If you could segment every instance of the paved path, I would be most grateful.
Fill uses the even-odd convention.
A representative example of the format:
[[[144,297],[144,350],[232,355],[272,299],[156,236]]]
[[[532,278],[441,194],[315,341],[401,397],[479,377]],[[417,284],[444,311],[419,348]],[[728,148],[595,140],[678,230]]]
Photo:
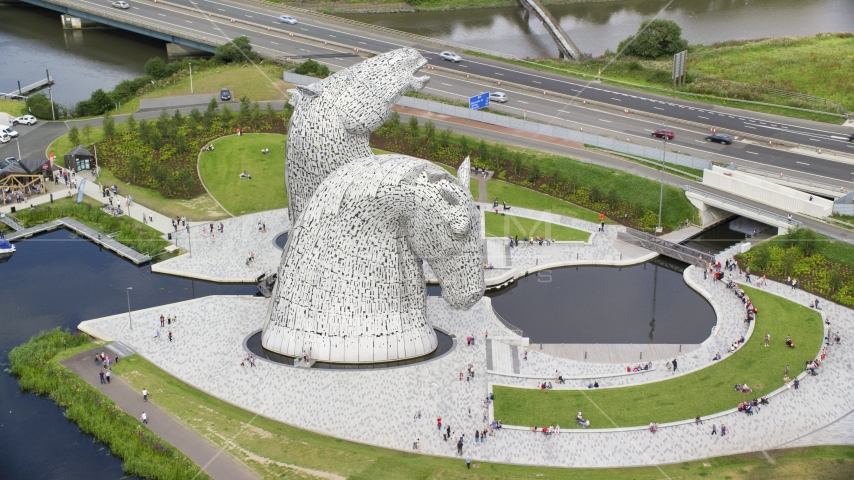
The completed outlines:
[[[108,384],[100,384],[99,375],[100,368],[94,364],[94,355],[105,350],[104,348],[96,348],[69,358],[60,362],[114,401],[120,408],[133,417],[139,419],[143,412],[147,413],[149,429],[180,450],[214,479],[232,480],[243,479],[256,479],[256,475],[219,448],[194,433],[156,406],[156,393],[150,397],[150,402],[143,402],[141,394],[133,389],[116,375],[112,375],[112,381]]]

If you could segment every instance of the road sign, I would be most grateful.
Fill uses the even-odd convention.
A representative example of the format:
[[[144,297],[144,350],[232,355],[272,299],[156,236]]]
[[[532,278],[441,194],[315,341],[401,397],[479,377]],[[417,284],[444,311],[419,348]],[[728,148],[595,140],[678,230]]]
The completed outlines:
[[[673,65],[672,76],[674,89],[677,85],[683,85],[684,87],[686,72],[687,50],[674,54],[673,61]]]
[[[484,93],[470,97],[469,101],[470,109],[474,110],[478,110],[489,106],[489,92],[484,92]]]

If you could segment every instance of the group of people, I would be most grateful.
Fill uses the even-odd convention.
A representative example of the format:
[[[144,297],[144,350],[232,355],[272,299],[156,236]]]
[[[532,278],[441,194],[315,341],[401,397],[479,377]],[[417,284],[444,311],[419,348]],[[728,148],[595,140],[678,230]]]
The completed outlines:
[[[459,378],[462,382],[464,375],[467,382],[475,378],[475,369],[472,363],[468,364],[468,365],[465,370],[465,376],[462,370],[459,374]]]
[[[765,405],[769,404],[768,397],[764,396],[759,399],[755,398],[738,404],[738,411],[751,415],[757,413],[761,410],[760,405]],[[751,393],[749,391],[742,393]]]
[[[536,243],[541,246],[545,244],[545,245],[549,246],[555,239],[547,237],[533,236],[529,237],[525,236],[523,239],[523,242],[533,246]],[[518,247],[519,243],[518,235],[514,236],[508,236],[510,243],[510,248]]]
[[[541,382],[543,383],[538,383],[538,388],[541,390],[551,390],[553,387],[551,382]]]
[[[536,425],[531,428],[531,431],[535,433],[541,431],[545,435],[559,435],[560,431],[559,425],[555,426],[544,427],[541,429]]]
[[[99,378],[101,384],[109,384],[111,379],[111,368],[113,361],[118,364],[119,360],[119,356],[117,354],[114,360],[103,352],[95,355],[95,363],[99,368]]]
[[[240,366],[245,368],[247,364],[252,368],[256,367],[255,362],[256,358],[254,354],[250,353],[245,356],[241,362]]]
[[[626,368],[626,372],[634,372],[645,371],[649,370],[652,366],[652,362],[648,362],[644,364],[638,364],[634,366],[627,366]]]
[[[493,205],[493,210],[494,210],[496,214],[498,214],[500,209],[499,204],[499,202],[497,196],[494,200]],[[511,208],[506,205],[506,202],[502,202],[504,211],[510,210]]]
[[[38,185],[30,185],[19,189],[12,189],[11,187],[7,187],[0,191],[0,204],[8,204],[14,201],[18,204],[27,202],[28,194],[38,194],[42,192],[42,187]]]
[[[179,226],[183,228],[188,228],[186,218],[185,216],[180,216],[180,217],[176,215],[175,217],[171,219],[172,225],[175,232],[177,232]],[[189,229],[188,232],[189,234]]]

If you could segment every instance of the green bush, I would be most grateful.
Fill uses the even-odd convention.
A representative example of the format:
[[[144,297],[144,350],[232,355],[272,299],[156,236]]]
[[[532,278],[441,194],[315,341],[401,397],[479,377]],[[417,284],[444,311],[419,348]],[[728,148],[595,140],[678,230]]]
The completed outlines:
[[[328,67],[319,63],[312,59],[308,59],[297,67],[294,72],[301,75],[306,75],[318,78],[325,78],[330,75],[330,71]]]
[[[42,332],[27,343],[14,348],[9,354],[9,372],[18,377],[21,389],[32,391],[39,395],[47,395],[58,405],[65,408],[64,415],[76,423],[83,432],[90,434],[109,447],[113,454],[124,460],[123,468],[127,474],[139,477],[158,479],[206,479],[210,477],[180,451],[140,424],[138,420],[124,412],[111,400],[58,362],[55,357],[68,348],[84,347],[92,342],[86,334],[76,334],[56,329],[48,332]]]
[[[48,97],[42,93],[37,94],[28,96],[26,102],[26,107],[31,114],[41,119],[52,119],[54,114],[55,114],[57,118],[61,118],[64,116],[65,108],[54,101],[52,110],[51,103]]]
[[[251,61],[255,61],[259,59],[258,53],[253,51],[250,41],[247,36],[240,36],[223,45],[217,46],[215,53],[215,58],[220,61],[227,63],[232,62]]]
[[[636,34],[620,42],[618,49],[621,54],[653,59],[668,55],[672,55],[687,49],[688,45],[687,41],[681,37],[681,27],[673,20],[660,19],[644,20]]]

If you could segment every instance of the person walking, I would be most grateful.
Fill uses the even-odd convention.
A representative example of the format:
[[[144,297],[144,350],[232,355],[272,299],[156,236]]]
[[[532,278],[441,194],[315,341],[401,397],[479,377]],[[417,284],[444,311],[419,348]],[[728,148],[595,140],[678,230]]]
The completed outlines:
[[[417,450],[418,448],[418,438],[414,434],[412,440],[413,450]]]
[[[677,360],[675,359],[673,359],[672,364],[673,368],[673,372],[675,373],[677,369]]]
[[[764,346],[767,347],[769,346],[770,338],[770,333],[766,333],[765,337],[765,341]]]
[[[105,376],[104,371],[100,371],[99,374],[100,382],[101,384],[105,384]]]
[[[712,427],[711,435],[717,435],[718,433],[716,424],[713,424]]]
[[[143,388],[142,393],[143,398],[144,402],[147,402],[147,398],[149,394],[150,393],[146,390],[148,389]]]
[[[786,365],[784,373],[785,376],[788,376],[790,372],[790,370],[789,365]]]
[[[471,458],[469,457],[467,457],[466,460],[467,469],[471,469]]]
[[[437,422],[438,430],[441,431],[442,429],[442,421],[441,417],[439,417],[437,418]]]
[[[146,425],[148,424],[146,412],[142,412],[141,416],[140,418],[142,423]]]
[[[111,373],[108,369],[105,374],[106,382],[108,384],[110,383]]]

